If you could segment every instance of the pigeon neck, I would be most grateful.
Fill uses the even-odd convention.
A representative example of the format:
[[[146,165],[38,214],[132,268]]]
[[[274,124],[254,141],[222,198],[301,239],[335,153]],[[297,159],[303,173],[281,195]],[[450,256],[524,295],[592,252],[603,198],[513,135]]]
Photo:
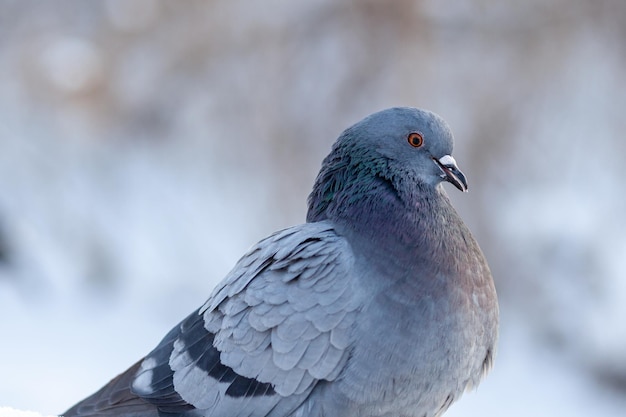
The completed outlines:
[[[335,224],[338,232],[346,236],[354,246],[373,257],[390,255],[400,263],[406,265],[424,259],[431,259],[436,262],[450,239],[463,239],[464,228],[441,186],[434,188],[415,184],[415,192],[401,197],[389,184],[383,181],[377,181],[367,187],[367,191],[346,190],[346,194],[340,192],[318,219],[310,215],[315,211],[309,211],[309,221],[330,220]]]
[[[421,286],[421,281],[413,279],[416,275],[435,277],[459,277],[459,271],[463,269],[462,259],[454,253],[456,247],[468,245],[473,252],[473,241],[467,229],[459,219],[442,188],[412,200],[410,206],[399,200],[391,200],[378,196],[372,196],[371,201],[364,200],[364,204],[355,205],[334,221],[338,232],[347,238],[355,253],[366,259],[369,265],[394,282],[409,282]]]

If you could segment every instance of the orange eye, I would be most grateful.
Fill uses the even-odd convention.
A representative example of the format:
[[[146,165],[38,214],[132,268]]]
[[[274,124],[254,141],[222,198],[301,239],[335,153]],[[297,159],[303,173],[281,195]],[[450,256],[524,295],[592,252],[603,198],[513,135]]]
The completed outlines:
[[[417,148],[422,146],[423,144],[423,137],[421,133],[417,132],[413,132],[408,135],[407,139],[409,144],[412,146]]]

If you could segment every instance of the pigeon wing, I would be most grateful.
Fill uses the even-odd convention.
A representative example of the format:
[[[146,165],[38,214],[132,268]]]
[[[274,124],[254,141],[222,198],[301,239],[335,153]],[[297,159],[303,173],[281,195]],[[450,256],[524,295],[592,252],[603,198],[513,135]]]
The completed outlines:
[[[352,277],[353,256],[347,241],[338,235],[328,222],[320,222],[301,225],[280,231],[255,245],[242,259],[215,290],[207,302],[168,334],[161,344],[142,361],[132,384],[132,391],[165,412],[182,413],[191,409],[204,410],[201,415],[258,416],[287,416],[306,399],[319,381],[331,381],[337,378],[347,361],[351,330],[358,307],[357,294]]]

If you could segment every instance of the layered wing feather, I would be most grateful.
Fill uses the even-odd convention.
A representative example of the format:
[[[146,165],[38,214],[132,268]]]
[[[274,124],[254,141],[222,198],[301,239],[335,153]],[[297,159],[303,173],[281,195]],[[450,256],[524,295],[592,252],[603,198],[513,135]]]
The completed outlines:
[[[158,347],[141,362],[132,385],[134,393],[165,412],[186,413],[202,410],[201,416],[287,416],[306,399],[319,381],[332,381],[338,377],[348,358],[352,327],[359,304],[352,271],[353,255],[347,242],[326,222],[306,224],[283,230],[258,243],[247,253],[214,291],[205,305],[170,332]]]

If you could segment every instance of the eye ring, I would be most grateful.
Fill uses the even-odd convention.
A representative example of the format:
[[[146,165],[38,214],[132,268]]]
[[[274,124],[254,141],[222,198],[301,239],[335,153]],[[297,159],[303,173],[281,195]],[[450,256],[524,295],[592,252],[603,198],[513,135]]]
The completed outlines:
[[[422,146],[424,141],[423,136],[420,132],[412,132],[407,136],[407,140],[410,145],[416,148],[418,148]]]

